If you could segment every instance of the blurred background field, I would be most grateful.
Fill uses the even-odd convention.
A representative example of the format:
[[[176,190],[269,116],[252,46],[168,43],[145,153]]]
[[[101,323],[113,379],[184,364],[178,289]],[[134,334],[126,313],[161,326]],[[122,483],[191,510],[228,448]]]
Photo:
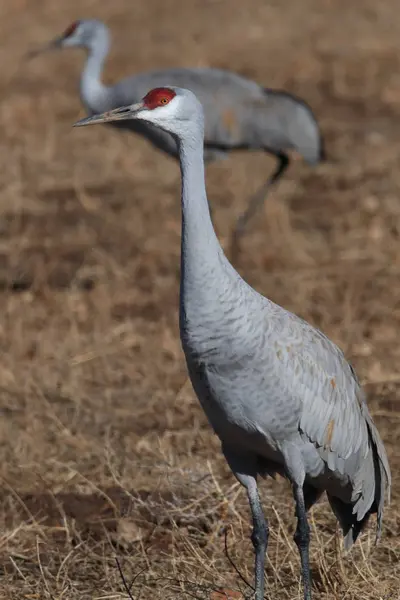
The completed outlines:
[[[228,527],[230,555],[247,578],[251,579],[252,559],[246,498],[231,475],[188,382],[179,339],[177,315],[180,241],[179,166],[138,137],[103,127],[72,130],[72,123],[84,115],[77,92],[84,55],[75,50],[49,54],[24,65],[23,54],[59,34],[76,18],[99,17],[111,28],[113,43],[104,78],[110,83],[134,72],[169,66],[214,66],[230,69],[270,86],[296,93],[312,105],[325,136],[328,162],[312,170],[298,159],[269,199],[262,217],[252,224],[244,243],[239,269],[253,287],[321,328],[345,350],[366,386],[371,409],[387,448],[394,478],[393,502],[386,514],[383,541],[374,548],[373,526],[349,556],[342,556],[334,518],[324,501],[313,510],[312,566],[317,599],[398,599],[400,570],[399,454],[395,448],[400,432],[400,246],[400,24],[396,0],[289,0],[187,0],[107,1],[94,0],[0,0],[0,106],[0,445],[1,449],[0,538],[0,599],[127,599],[114,558],[118,556],[128,580],[143,570],[131,589],[135,598],[219,598],[215,592],[220,586],[248,593],[225,556],[223,527]],[[284,481],[263,483],[264,506],[272,527],[267,588],[270,598],[300,599],[297,550],[292,542],[294,523],[292,500]],[[208,190],[219,235],[224,243],[248,196],[275,166],[271,157],[239,153],[207,169]]]

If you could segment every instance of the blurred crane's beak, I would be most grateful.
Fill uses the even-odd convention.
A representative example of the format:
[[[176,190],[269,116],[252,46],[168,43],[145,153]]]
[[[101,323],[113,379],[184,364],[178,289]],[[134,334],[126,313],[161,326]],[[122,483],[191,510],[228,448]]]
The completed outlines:
[[[141,111],[144,107],[143,101],[139,103],[133,104],[128,106],[122,107],[96,115],[82,119],[77,122],[73,124],[73,127],[79,127],[83,126],[109,122],[120,120],[125,120],[134,119],[136,114]]]
[[[49,42],[35,50],[30,51],[23,57],[27,60],[33,59],[37,56],[50,51],[62,48],[63,43],[64,39],[64,36],[60,36],[55,38]]]

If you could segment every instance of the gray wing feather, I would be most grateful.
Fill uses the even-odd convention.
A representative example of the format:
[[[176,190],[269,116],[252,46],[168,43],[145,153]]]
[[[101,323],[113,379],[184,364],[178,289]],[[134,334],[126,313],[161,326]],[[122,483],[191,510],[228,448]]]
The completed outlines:
[[[311,441],[330,470],[341,473],[351,483],[351,500],[349,504],[336,497],[332,488],[328,494],[328,499],[341,524],[345,538],[345,549],[350,548],[366,524],[371,513],[377,512],[377,526],[376,541],[380,538],[382,525],[383,511],[386,490],[390,502],[391,475],[385,448],[368,410],[366,399],[354,370],[345,358],[343,352],[322,333],[294,315],[286,311],[277,311],[274,325],[275,351],[282,369],[280,379],[289,383],[289,392],[300,407],[299,429],[302,436]]]
[[[301,413],[299,425],[300,432],[315,445],[321,457],[332,471],[337,471],[348,476],[352,485],[352,513],[356,522],[366,519],[371,511],[377,512],[377,539],[380,535],[385,494],[386,488],[390,499],[391,475],[385,448],[367,407],[365,395],[354,370],[347,361],[342,351],[322,333],[294,315],[285,311],[282,320],[285,324],[285,335],[280,334],[280,342],[275,344],[276,353],[281,362],[285,364],[286,379],[291,381],[291,392],[298,397],[301,405]],[[358,530],[353,526],[345,540],[348,547],[356,537]]]
[[[369,445],[367,424],[363,415],[365,402],[359,383],[352,368],[346,360],[341,350],[319,331],[290,313],[286,313],[285,340],[275,343],[277,357],[285,363],[286,375],[291,383],[292,393],[300,399],[301,405],[300,431],[312,442],[316,445],[329,463],[340,470],[344,462],[352,455],[360,452],[363,457],[367,456]]]

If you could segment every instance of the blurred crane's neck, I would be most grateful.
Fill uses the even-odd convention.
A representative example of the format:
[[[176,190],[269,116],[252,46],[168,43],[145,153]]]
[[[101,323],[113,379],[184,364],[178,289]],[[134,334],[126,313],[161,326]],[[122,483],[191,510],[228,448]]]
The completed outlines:
[[[109,52],[110,42],[108,32],[105,30],[98,33],[93,39],[88,47],[88,56],[80,81],[80,91],[81,99],[89,113],[99,113],[111,109],[111,90],[102,83],[102,73],[105,60]]]

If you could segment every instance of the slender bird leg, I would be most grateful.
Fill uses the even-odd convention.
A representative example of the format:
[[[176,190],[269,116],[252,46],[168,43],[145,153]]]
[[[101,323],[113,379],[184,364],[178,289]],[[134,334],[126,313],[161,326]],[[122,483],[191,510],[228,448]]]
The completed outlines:
[[[265,568],[265,558],[267,549],[269,534],[269,530],[267,522],[264,516],[259,496],[256,480],[253,478],[247,488],[247,493],[253,521],[253,530],[251,538],[255,553],[255,600],[264,600],[265,578],[264,572]]]
[[[238,218],[231,240],[231,257],[233,261],[236,261],[240,251],[240,240],[244,233],[249,220],[259,211],[265,200],[269,188],[277,182],[283,175],[289,165],[289,157],[283,153],[274,154],[278,160],[278,164],[276,169],[261,188],[250,198],[248,207],[244,213]]]
[[[255,553],[255,600],[264,600],[265,580],[264,572],[265,568],[265,558],[267,549],[269,533],[268,524],[264,516],[259,496],[257,484],[257,463],[256,458],[252,455],[239,455],[223,447],[223,451],[228,463],[239,482],[246,488],[253,522],[253,529],[251,537]]]
[[[294,540],[299,549],[301,561],[302,578],[304,589],[304,600],[311,600],[311,578],[309,562],[310,529],[308,523],[304,498],[303,486],[293,483],[293,490],[296,506],[297,528],[294,536]]]

